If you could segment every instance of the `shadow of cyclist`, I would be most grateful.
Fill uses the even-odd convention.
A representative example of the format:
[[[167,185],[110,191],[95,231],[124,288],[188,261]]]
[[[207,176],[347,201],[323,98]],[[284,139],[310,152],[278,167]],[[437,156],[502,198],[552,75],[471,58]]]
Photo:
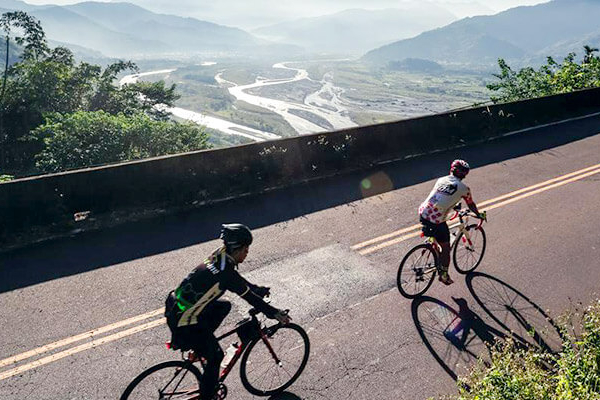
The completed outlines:
[[[302,398],[292,393],[288,392],[282,392],[284,393],[279,394],[269,397],[269,399],[267,400],[303,400]]]
[[[539,306],[515,288],[495,277],[482,273],[474,272],[466,276],[467,286],[473,297],[482,309],[503,329],[541,351],[552,353],[558,351],[562,348],[562,335],[560,329],[549,315]]]
[[[505,337],[503,333],[484,323],[476,314],[466,307],[466,301],[460,299],[463,306],[457,310],[440,300],[428,296],[424,296],[414,300],[411,307],[412,315],[415,326],[424,344],[436,360],[449,376],[456,380],[461,368],[467,368],[475,364],[480,356],[488,354],[488,348],[495,343],[495,337]]]
[[[456,380],[459,374],[464,373],[480,360],[488,367],[491,356],[491,350],[500,341],[504,341],[511,337],[515,346],[519,348],[529,347],[526,339],[514,334],[507,333],[488,324],[470,308],[467,301],[462,298],[452,298],[459,308],[457,310],[441,300],[426,296],[414,300],[412,304],[412,317],[418,332],[425,345],[436,360],[449,376]]]

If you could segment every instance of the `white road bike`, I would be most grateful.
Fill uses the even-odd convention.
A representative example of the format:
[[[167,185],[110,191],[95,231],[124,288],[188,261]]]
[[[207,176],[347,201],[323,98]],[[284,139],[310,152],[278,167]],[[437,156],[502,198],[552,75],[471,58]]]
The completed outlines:
[[[480,264],[486,248],[486,236],[482,226],[487,217],[484,211],[482,219],[469,210],[461,210],[460,202],[454,209],[457,213],[449,220],[459,219],[459,224],[450,225],[452,232],[450,245],[454,266],[459,273],[466,274],[476,269]],[[397,285],[401,294],[408,298],[416,298],[425,293],[433,283],[434,278],[440,267],[439,260],[442,248],[434,237],[427,237],[425,242],[414,247],[405,255],[400,264],[397,275]],[[469,217],[479,218],[479,224],[469,224]]]

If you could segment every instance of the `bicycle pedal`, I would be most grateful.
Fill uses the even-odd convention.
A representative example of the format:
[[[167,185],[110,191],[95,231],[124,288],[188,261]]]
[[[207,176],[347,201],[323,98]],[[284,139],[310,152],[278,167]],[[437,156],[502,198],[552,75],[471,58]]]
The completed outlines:
[[[224,383],[219,384],[219,385],[214,397],[212,398],[215,400],[224,400],[226,397],[228,393],[228,390]]]

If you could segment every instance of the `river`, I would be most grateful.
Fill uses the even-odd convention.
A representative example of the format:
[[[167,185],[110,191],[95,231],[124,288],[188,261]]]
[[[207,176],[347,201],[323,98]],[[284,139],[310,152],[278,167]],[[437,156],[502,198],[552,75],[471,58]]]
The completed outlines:
[[[175,116],[207,127],[207,128],[216,130],[226,134],[244,137],[257,142],[268,140],[281,138],[280,136],[270,132],[263,131],[248,127],[215,117],[189,110],[177,107],[168,107],[164,110]],[[127,75],[120,80],[120,85],[135,83],[141,77],[153,75],[165,75],[167,78],[171,72],[175,71],[175,69],[167,69]]]
[[[221,85],[230,85],[229,92],[237,99],[267,109],[280,115],[295,129],[298,134],[307,134],[331,130],[315,123],[309,119],[297,114],[301,112],[303,116],[310,113],[328,122],[334,130],[338,130],[358,126],[351,120],[347,109],[344,105],[341,96],[344,90],[334,86],[331,82],[331,76],[327,73],[319,83],[323,86],[319,90],[310,94],[304,99],[304,103],[289,102],[255,95],[247,93],[246,90],[267,86],[285,84],[306,79],[313,81],[306,70],[288,66],[289,62],[273,64],[273,68],[286,69],[297,72],[293,77],[282,79],[271,79],[257,78],[254,83],[245,85],[238,85],[222,78],[222,73],[217,74],[215,78]],[[321,96],[326,93],[326,97]]]
[[[325,74],[322,80],[317,82],[322,85],[319,90],[306,96],[303,103],[284,101],[247,93],[248,90],[268,86],[286,84],[307,79],[314,82],[305,69],[289,67],[290,62],[283,62],[272,65],[276,69],[285,69],[297,72],[290,78],[268,79],[257,77],[254,83],[244,85],[238,85],[223,78],[221,72],[215,76],[215,80],[222,86],[227,86],[229,93],[237,99],[259,107],[267,109],[282,116],[293,128],[300,135],[333,130],[338,130],[358,126],[351,119],[342,99],[343,89],[334,86],[331,80],[331,75]],[[176,107],[166,109],[176,116],[208,127],[227,134],[245,137],[255,141],[261,141],[281,138],[276,134],[251,128],[222,119]],[[169,75],[175,69],[167,69],[129,75],[121,79],[120,84],[134,83],[141,77],[159,74]],[[322,126],[314,123],[319,120],[325,120],[330,127]],[[311,119],[310,114],[317,117]]]

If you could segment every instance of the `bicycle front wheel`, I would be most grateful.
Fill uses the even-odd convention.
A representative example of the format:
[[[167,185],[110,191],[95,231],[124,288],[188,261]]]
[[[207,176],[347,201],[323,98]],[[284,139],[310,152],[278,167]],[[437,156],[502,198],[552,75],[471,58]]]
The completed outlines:
[[[476,269],[481,262],[486,248],[486,236],[483,228],[475,224],[467,226],[466,230],[467,236],[464,231],[460,233],[455,242],[453,248],[453,260],[455,267],[459,273],[466,274]]]
[[[297,380],[307,364],[310,350],[310,345],[307,333],[299,326],[295,324],[277,325],[265,330],[266,339],[261,338],[255,339],[251,342],[242,357],[240,369],[241,380],[245,388],[252,394],[259,396],[270,396],[282,392]]]
[[[438,260],[438,255],[429,244],[421,244],[411,249],[402,260],[399,267],[397,275],[397,285],[399,290],[402,295],[408,298],[415,298],[426,292],[433,282],[433,279],[437,270]]]
[[[169,361],[154,366],[143,372],[130,383],[120,398],[122,400],[147,400],[151,399],[164,400],[178,400],[198,398],[199,394],[201,374],[199,370],[189,362],[181,361]]]

